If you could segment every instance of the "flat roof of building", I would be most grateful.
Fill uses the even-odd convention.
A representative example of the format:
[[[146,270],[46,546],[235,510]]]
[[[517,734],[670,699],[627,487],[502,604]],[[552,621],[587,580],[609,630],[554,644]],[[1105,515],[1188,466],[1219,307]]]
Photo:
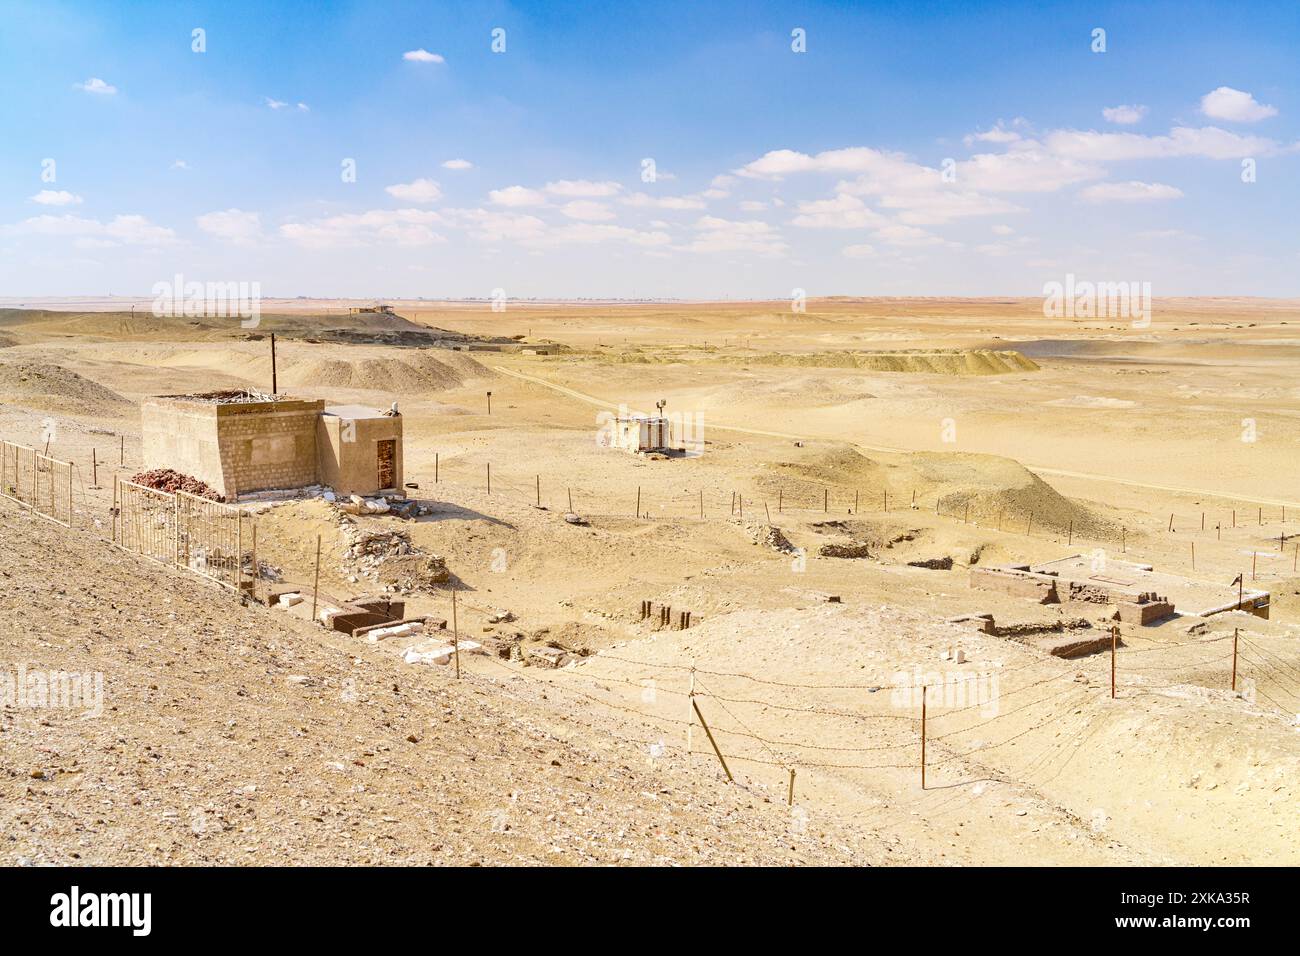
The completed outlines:
[[[270,403],[286,400],[289,396],[261,392],[255,389],[228,389],[201,393],[154,396],[158,398],[209,404],[245,404]]]
[[[356,404],[328,406],[324,409],[323,414],[350,420],[392,417],[388,411]]]

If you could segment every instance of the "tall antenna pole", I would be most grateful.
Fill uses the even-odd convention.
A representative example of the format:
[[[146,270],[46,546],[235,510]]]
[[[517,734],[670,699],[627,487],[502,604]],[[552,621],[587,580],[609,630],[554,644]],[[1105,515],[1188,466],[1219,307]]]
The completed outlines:
[[[275,333],[271,333],[271,351],[272,373],[272,394],[278,394],[278,387],[276,363],[276,342]]]

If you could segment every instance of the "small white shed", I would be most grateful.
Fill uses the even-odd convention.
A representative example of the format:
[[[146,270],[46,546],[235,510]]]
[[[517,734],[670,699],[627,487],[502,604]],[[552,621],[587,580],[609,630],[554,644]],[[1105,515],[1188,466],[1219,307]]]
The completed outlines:
[[[672,448],[671,422],[665,417],[631,416],[615,419],[614,440],[615,446],[633,452],[667,451]]]

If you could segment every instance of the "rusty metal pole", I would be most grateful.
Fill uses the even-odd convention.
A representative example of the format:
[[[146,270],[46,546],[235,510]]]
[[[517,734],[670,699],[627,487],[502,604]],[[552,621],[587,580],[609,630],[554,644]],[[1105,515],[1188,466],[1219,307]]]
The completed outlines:
[[[923,685],[923,691],[921,713],[921,760],[920,764],[921,776],[921,788],[924,792],[926,788],[926,727],[928,687]]]
[[[455,666],[455,674],[456,680],[460,678],[459,644],[458,635],[458,624],[457,611],[456,592],[453,588],[452,593],[453,640]]]
[[[1111,698],[1116,699],[1116,650],[1119,630],[1118,626],[1112,626],[1111,635],[1112,639],[1111,652]]]
[[[317,610],[319,583],[321,544],[322,537],[318,534],[317,539],[313,593],[312,612],[311,617],[314,623],[317,619]]]
[[[1234,628],[1232,673],[1231,688],[1234,692],[1236,689],[1236,684],[1238,652],[1238,644],[1239,628]]]

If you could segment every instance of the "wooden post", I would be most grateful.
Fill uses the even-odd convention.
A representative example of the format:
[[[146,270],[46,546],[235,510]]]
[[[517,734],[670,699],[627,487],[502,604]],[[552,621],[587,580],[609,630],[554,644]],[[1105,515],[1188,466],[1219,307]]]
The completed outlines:
[[[694,660],[692,660],[689,679],[687,708],[688,716],[686,735],[687,745],[687,755],[688,763],[693,747],[693,732],[694,716],[693,705],[695,689],[695,673]]]
[[[765,500],[764,505],[765,513],[768,524],[771,524],[770,511]]]
[[[824,489],[824,512],[828,512],[828,489]]]
[[[121,434],[120,439],[120,465],[124,465],[124,446],[125,436]]]
[[[1203,532],[1205,529],[1205,514],[1204,510],[1201,514],[1201,531]]]
[[[455,666],[455,674],[456,680],[460,678],[459,646],[458,637],[458,624],[457,611],[456,592],[453,588],[452,593],[453,640]]]
[[[1193,572],[1195,569],[1195,545],[1194,540],[1191,544],[1191,565]]]
[[[435,451],[435,484],[439,483],[439,453]]]
[[[252,544],[251,548],[252,552],[252,594],[254,601],[258,601],[258,593],[257,589],[260,576],[260,569],[257,556],[257,527],[256,520],[252,518]],[[316,617],[313,612],[313,619]]]
[[[923,686],[923,692],[921,714],[921,756],[920,760],[921,780],[921,790],[926,790],[926,727],[927,705],[928,687]]]
[[[92,489],[98,489],[97,472],[97,450],[92,448]]]
[[[728,782],[734,782],[734,779],[718,746],[693,696],[692,695],[691,701],[694,711],[706,733],[707,738],[715,751],[727,777]]]
[[[640,518],[641,514],[641,490],[639,485],[637,489],[636,517]]]
[[[699,492],[699,502],[700,518],[703,519],[704,517],[704,503],[702,487]]]
[[[886,489],[883,493],[883,510],[886,514],[888,511],[888,493]]]
[[[1033,512],[1031,511],[1028,515],[1026,536],[1030,535],[1032,528],[1032,524]]]
[[[1172,532],[1173,530],[1173,523],[1174,515],[1171,513],[1169,520],[1167,531]]]
[[[539,509],[541,505],[540,494],[540,475],[536,475],[536,503]]]
[[[1257,579],[1256,573],[1257,567],[1257,552],[1253,551],[1252,554],[1252,581]]]
[[[487,493],[490,497],[491,491],[491,482],[490,463],[487,463],[486,467],[487,483]]]
[[[1231,526],[1234,530],[1236,526],[1235,514],[1236,516],[1236,509],[1232,509],[1232,524]]]
[[[488,390],[486,394],[487,398],[487,414],[490,415],[491,413],[491,400],[492,392]]]
[[[276,354],[276,338],[275,333],[271,333],[270,339],[272,372],[272,393],[277,395],[278,389],[277,369]]]
[[[1111,649],[1111,698],[1115,700],[1116,694],[1116,652],[1119,630],[1118,626],[1112,626],[1111,633],[1112,640]]]
[[[236,529],[235,584],[236,592],[241,595],[242,604],[242,585],[243,581],[242,564],[243,551],[242,547],[243,535],[242,527],[243,521],[243,511],[239,510],[236,516]]]
[[[1236,689],[1237,664],[1239,628],[1234,628],[1233,649],[1232,677],[1231,682],[1231,688],[1234,692]]]
[[[738,503],[739,517],[743,519],[743,493],[738,496]]]
[[[778,489],[778,512],[779,514],[783,512],[783,489]]]
[[[795,778],[796,772],[793,767],[789,769],[788,807],[793,805],[793,801]]]
[[[568,499],[569,512],[572,513],[573,511],[573,506],[572,499],[571,488],[566,488]]]
[[[1258,510],[1258,522],[1259,526],[1262,526],[1262,505]]]
[[[857,513],[859,509],[859,491],[855,489],[855,494],[854,513]]]
[[[313,588],[312,613],[311,618],[314,623],[317,619],[317,608],[319,584],[320,563],[321,549],[321,535],[318,534],[317,539],[314,581]]]
[[[730,513],[734,515],[735,514],[736,494],[733,489],[731,501],[731,506]]]

